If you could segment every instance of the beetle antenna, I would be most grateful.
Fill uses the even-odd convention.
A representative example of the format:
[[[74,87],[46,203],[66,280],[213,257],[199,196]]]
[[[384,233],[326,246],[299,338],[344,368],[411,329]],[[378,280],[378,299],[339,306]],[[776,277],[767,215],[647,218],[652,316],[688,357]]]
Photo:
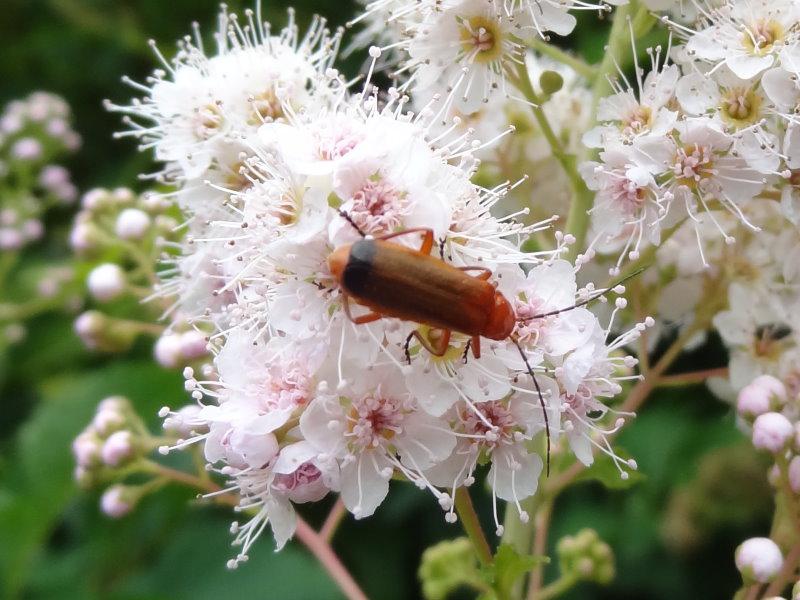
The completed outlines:
[[[340,209],[339,208],[338,214],[348,222],[359,234],[362,238],[366,238],[366,233],[358,226],[350,215],[346,212]]]
[[[568,307],[540,314],[518,319],[518,322],[524,322],[554,316],[577,308],[588,304],[600,298],[606,294],[611,290],[643,272],[646,267],[643,267],[636,270],[632,273],[612,284],[608,287],[590,296],[586,299]]]
[[[548,414],[542,392],[528,359],[520,343],[515,337],[508,337],[517,348],[530,376],[533,381],[543,413],[546,433],[546,476],[549,477],[550,471],[551,438]]]

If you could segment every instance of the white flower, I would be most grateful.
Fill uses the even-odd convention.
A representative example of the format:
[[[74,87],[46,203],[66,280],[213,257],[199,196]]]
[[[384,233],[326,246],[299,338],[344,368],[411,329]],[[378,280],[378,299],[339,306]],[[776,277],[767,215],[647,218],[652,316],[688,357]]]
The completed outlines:
[[[455,446],[455,438],[448,431],[445,422],[418,410],[412,395],[406,390],[396,372],[372,373],[354,383],[347,396],[334,395],[317,397],[301,416],[300,427],[304,437],[321,453],[335,457],[339,461],[341,470],[341,492],[345,505],[358,519],[370,516],[381,503],[388,492],[390,479],[395,470],[422,487],[429,487],[446,508],[450,508],[447,498],[428,483],[422,472],[448,457]]]
[[[751,2],[739,2],[731,0],[718,7],[705,10],[697,31],[684,30],[687,37],[686,50],[698,58],[714,65],[724,64],[741,79],[750,80],[773,65],[777,54],[784,45],[792,45],[797,39],[797,25],[800,15],[797,4],[792,0],[758,0]]]

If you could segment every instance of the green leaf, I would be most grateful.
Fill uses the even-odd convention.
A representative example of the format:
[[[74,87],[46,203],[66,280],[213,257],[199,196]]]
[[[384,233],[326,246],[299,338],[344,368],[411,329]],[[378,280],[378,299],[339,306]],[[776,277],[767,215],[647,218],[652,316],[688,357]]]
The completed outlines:
[[[48,535],[56,525],[62,512],[77,491],[72,478],[74,465],[70,447],[72,440],[88,423],[98,402],[104,397],[115,393],[128,396],[144,415],[154,415],[159,405],[180,403],[183,396],[179,375],[165,371],[149,362],[112,365],[81,376],[64,376],[48,380],[41,385],[42,401],[19,431],[13,449],[14,457],[0,476],[0,564],[0,596],[13,597],[23,588],[34,561]]]
[[[635,470],[625,469],[626,477],[624,479],[612,458],[602,452],[596,456],[593,464],[582,472],[576,481],[597,481],[603,484],[607,489],[622,490],[628,489],[647,478],[643,474]],[[613,449],[617,455],[624,460],[630,458],[629,454],[617,446]]]
[[[490,574],[498,600],[503,600],[509,597],[515,582],[537,565],[548,560],[546,557],[540,557],[519,554],[510,544],[501,544],[496,551],[493,563],[490,568]]]

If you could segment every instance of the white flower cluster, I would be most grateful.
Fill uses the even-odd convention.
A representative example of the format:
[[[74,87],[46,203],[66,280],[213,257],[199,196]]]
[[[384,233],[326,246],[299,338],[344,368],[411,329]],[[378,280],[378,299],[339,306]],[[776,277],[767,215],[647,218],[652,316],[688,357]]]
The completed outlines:
[[[626,4],[627,0],[595,4],[579,0],[425,0],[415,2],[397,0],[374,0],[366,4],[364,13],[353,22],[366,22],[365,28],[355,40],[354,45],[377,44],[392,57],[387,63],[393,65],[393,76],[403,80],[402,88],[428,97],[441,93],[446,107],[453,107],[465,114],[473,114],[496,98],[505,99],[516,92],[513,82],[518,68],[523,64],[527,40],[536,37],[549,40],[550,31],[562,36],[572,33],[577,21],[572,12],[579,10],[607,11],[611,9],[610,4]]]
[[[692,223],[704,266],[709,264],[701,238],[715,228],[727,243],[734,243],[734,237],[725,232],[724,215],[728,213],[757,232],[759,225],[747,219],[748,205],[763,194],[781,196],[784,215],[794,223],[798,224],[797,170],[800,165],[800,130],[795,119],[800,96],[797,80],[800,67],[798,40],[800,8],[791,0],[749,2],[730,0],[698,8],[698,17],[690,26],[667,20],[685,43],[671,50],[649,50],[652,66],[646,75],[637,63],[635,81],[618,83],[616,93],[600,101],[598,119],[603,124],[585,135],[585,143],[601,149],[600,161],[582,164],[582,172],[589,187],[598,193],[594,209],[595,245],[616,242],[621,262],[626,256],[637,258],[644,244],[659,244],[662,234],[687,219]]]
[[[173,426],[178,421],[186,434],[172,449],[202,443],[208,463],[228,479],[250,521],[232,528],[242,552],[229,565],[236,566],[269,522],[280,548],[295,532],[295,503],[315,501],[336,490],[357,519],[371,515],[386,497],[392,478],[407,480],[432,493],[452,522],[454,489],[472,484],[484,464],[493,496],[509,502],[527,519],[518,502],[534,493],[543,467],[539,440],[547,426],[553,445],[563,433],[579,460],[590,465],[594,446],[611,457],[623,475],[636,464],[616,457],[605,437],[620,427],[624,415],[613,414],[606,402],[620,393],[636,362],[623,351],[652,320],[614,338],[581,303],[610,291],[576,285],[576,267],[558,256],[575,240],[556,231],[554,252],[528,253],[518,250],[522,239],[551,227],[552,221],[526,226],[492,213],[510,186],[484,189],[471,181],[481,143],[468,131],[438,127],[446,104],[435,97],[413,114],[405,109],[410,100],[397,88],[379,92],[368,80],[360,94],[349,92],[332,65],[339,41],[317,21],[301,40],[294,24],[274,33],[255,11],[240,20],[222,10],[215,54],[207,56],[199,43],[182,42],[178,55],[140,89],[146,96],[127,107],[111,106],[130,115],[131,131],[166,164],[157,176],[177,184],[173,197],[186,216],[186,238],[158,291],[175,302],[168,315],[208,332],[214,364],[185,371],[186,387],[197,403],[191,410],[161,412]],[[432,254],[447,263],[489,275],[513,311],[509,338],[476,342],[456,330],[451,332],[400,319],[370,318],[352,299],[349,305],[329,256],[362,238],[401,234],[384,243],[419,248],[421,229],[430,230],[435,241]],[[555,20],[568,18],[563,2],[508,5],[514,14],[541,11]],[[422,292],[421,282],[411,279],[386,291],[388,299]],[[425,349],[444,344],[442,357]],[[372,48],[371,71],[382,51]],[[463,306],[440,307],[458,316]],[[617,297],[614,312],[625,307],[625,300]]]
[[[0,211],[0,252],[18,250],[27,244],[40,239],[44,233],[41,217],[49,206],[73,202],[77,198],[77,190],[71,181],[69,170],[51,162],[77,150],[81,141],[70,125],[71,113],[69,106],[61,97],[45,92],[36,92],[23,99],[10,102],[0,115],[0,185],[3,191],[3,202]]]

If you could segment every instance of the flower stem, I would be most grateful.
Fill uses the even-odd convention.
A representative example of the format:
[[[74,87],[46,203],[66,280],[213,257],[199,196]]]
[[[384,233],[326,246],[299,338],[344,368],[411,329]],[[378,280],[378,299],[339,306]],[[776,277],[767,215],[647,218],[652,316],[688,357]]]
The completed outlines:
[[[348,600],[369,600],[357,584],[326,540],[301,518],[298,515],[296,533],[297,537],[315,557],[325,569],[338,586]]]
[[[328,542],[330,542],[335,534],[339,526],[347,512],[343,501],[340,496],[331,509],[320,531],[320,535]]]
[[[570,215],[576,210],[575,206],[580,206],[586,220],[586,229],[588,229],[588,211],[591,206],[594,195],[587,187],[577,168],[576,157],[565,150],[561,141],[556,134],[543,110],[542,105],[545,100],[536,93],[530,80],[527,67],[524,63],[518,65],[516,77],[512,79],[516,87],[531,104],[531,110],[541,132],[548,143],[553,157],[558,161],[569,181],[573,196],[570,209]],[[575,237],[579,241],[571,247],[571,259],[582,245],[585,237],[585,230],[582,238]],[[572,233],[568,219],[566,231]]]
[[[795,580],[797,568],[800,563],[800,542],[792,547],[785,559],[781,570],[775,579],[766,590],[762,597],[769,598],[779,595],[787,585]]]
[[[553,500],[549,499],[543,502],[534,519],[535,525],[534,539],[532,553],[534,557],[543,556],[546,552],[550,521],[553,513]],[[538,600],[543,583],[544,573],[544,562],[538,562],[531,573],[527,594],[527,600]]]
[[[716,368],[661,377],[658,382],[658,387],[679,387],[701,383],[711,377],[727,377],[729,370],[726,366],[721,368]]]
[[[578,581],[577,575],[573,573],[568,573],[542,589],[536,597],[536,600],[548,600],[561,595],[573,587]]]
[[[537,36],[527,41],[528,47],[569,67],[586,79],[593,80],[596,74],[596,67],[587,63],[578,57],[561,49],[556,46],[546,42]]]
[[[301,517],[297,516],[297,525],[296,534],[299,541],[304,544],[325,569],[341,590],[348,600],[369,600],[341,562],[330,545],[323,528],[323,532],[315,532]],[[165,479],[186,485],[208,493],[220,491],[219,485],[191,474],[148,461],[146,464],[149,471]],[[222,494],[214,497],[215,501],[236,506],[239,501],[231,494]],[[338,509],[335,505],[332,513]]]
[[[468,490],[464,487],[461,487],[456,490],[455,497],[455,507],[461,521],[462,526],[472,545],[481,564],[486,565],[492,563],[492,552],[487,539],[480,523]]]

